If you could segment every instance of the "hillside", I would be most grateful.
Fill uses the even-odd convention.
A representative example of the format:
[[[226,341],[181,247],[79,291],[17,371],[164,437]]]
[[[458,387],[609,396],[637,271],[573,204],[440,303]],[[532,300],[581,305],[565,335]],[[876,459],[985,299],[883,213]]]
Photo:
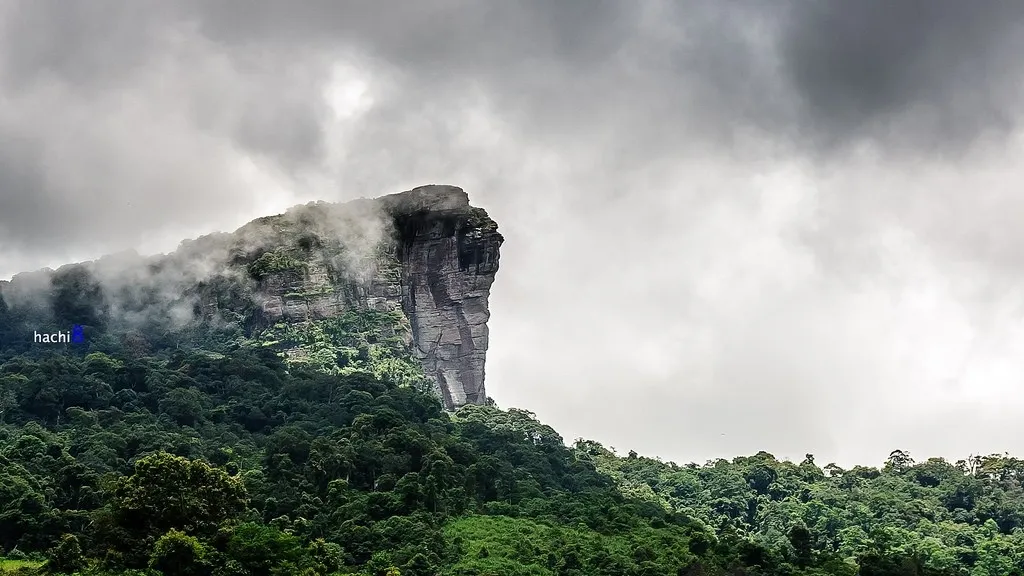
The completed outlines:
[[[569,443],[525,409],[501,409],[483,395],[487,300],[502,240],[494,223],[457,188],[432,188],[340,206],[315,204],[254,222],[234,233],[203,237],[162,258],[122,256],[17,277],[0,291],[0,549],[0,573],[148,574],[242,576],[354,574],[404,576],[925,575],[1024,576],[1024,462],[1007,456],[917,462],[898,450],[880,468],[820,466],[810,454],[800,463],[780,461],[768,453],[685,466],[629,453],[621,457],[597,442],[581,439]],[[86,331],[82,344],[35,345],[30,334],[80,324]]]

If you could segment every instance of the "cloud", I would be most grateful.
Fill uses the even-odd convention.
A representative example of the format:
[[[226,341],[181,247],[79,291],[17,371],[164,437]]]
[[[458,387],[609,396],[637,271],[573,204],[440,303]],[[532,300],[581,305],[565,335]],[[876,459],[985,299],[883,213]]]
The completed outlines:
[[[1024,78],[1018,56],[1024,46],[1024,4],[998,0],[969,5],[955,0],[886,2],[873,0],[855,3],[836,1],[811,2],[794,11],[781,39],[783,67],[802,102],[804,124],[814,132],[812,140],[829,147],[864,138],[875,138],[893,147],[909,147],[915,152],[944,152],[958,155],[977,138],[1008,135],[1019,125],[1020,112],[1016,102]]]
[[[267,0],[143,4],[114,0],[71,6],[55,0],[0,1],[0,276],[134,247],[143,252],[168,250],[182,238],[237,226],[300,202],[374,196],[433,182],[460,185],[498,221],[507,239],[493,292],[488,390],[501,404],[531,408],[570,440],[575,434],[680,460],[766,451],[797,457],[816,450],[820,460],[879,462],[895,447],[962,458],[964,450],[1024,449],[1003,439],[1019,430],[1005,387],[1020,379],[1021,237],[1016,221],[1023,154],[1020,125],[1022,9],[1020,2],[859,2],[567,1],[279,2]],[[953,443],[940,433],[953,416],[970,426]]]
[[[109,2],[86,9],[47,3],[17,3],[5,10],[5,57],[0,65],[4,104],[0,117],[0,131],[4,134],[0,163],[16,167],[4,173],[0,188],[0,245],[23,252],[39,254],[86,243],[111,251],[142,242],[155,235],[179,235],[181,225],[196,231],[219,224],[218,216],[230,211],[250,212],[260,202],[244,172],[249,163],[270,163],[276,171],[293,172],[317,160],[321,145],[320,120],[329,107],[313,96],[327,63],[283,53],[253,64],[244,57],[225,53],[190,30],[188,23],[163,12],[141,12],[128,3]]]

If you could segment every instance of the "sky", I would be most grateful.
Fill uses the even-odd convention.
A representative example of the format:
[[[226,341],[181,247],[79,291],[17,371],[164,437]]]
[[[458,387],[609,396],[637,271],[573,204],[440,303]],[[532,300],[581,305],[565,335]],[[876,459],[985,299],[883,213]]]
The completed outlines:
[[[486,389],[500,406],[527,408],[570,441],[579,437],[681,463],[767,451],[781,458],[879,466],[893,449],[954,460],[980,453],[1024,452],[1024,193],[1024,100],[1024,3],[1014,0],[777,0],[570,0],[270,1],[0,0],[0,277],[130,249],[145,253],[169,252],[184,238],[225,230],[301,202],[377,196],[431,183],[459,185],[498,222],[506,241],[492,294]]]

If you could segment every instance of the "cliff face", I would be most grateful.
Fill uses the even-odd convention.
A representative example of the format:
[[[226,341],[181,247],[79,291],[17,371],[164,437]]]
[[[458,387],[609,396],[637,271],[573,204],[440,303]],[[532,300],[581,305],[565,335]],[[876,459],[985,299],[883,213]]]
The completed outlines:
[[[502,236],[484,210],[470,205],[468,196],[460,187],[426,186],[397,194],[342,204],[314,203],[293,208],[284,214],[257,219],[231,234],[216,234],[186,242],[172,255],[127,262],[122,258],[63,268],[50,274],[50,317],[42,319],[38,300],[11,298],[29,284],[39,285],[39,274],[21,275],[1,290],[11,304],[29,312],[21,316],[60,324],[61,310],[89,309],[90,319],[71,318],[75,323],[102,324],[109,330],[166,318],[182,326],[199,321],[243,327],[247,338],[260,345],[277,347],[292,361],[314,360],[328,371],[355,366],[358,357],[374,356],[374,346],[385,340],[400,342],[417,360],[447,408],[485,401],[484,368],[488,339],[488,295],[497,270]],[[352,330],[351,316],[361,311],[377,315],[359,341],[331,339],[341,322]],[[78,294],[90,294],[89,303],[77,302]],[[391,325],[380,324],[383,317],[400,319]]]
[[[354,308],[402,312],[409,324],[405,340],[448,409],[485,401],[484,369],[488,340],[488,295],[497,270],[502,236],[484,210],[470,205],[468,195],[460,188],[449,186],[425,186],[402,193],[339,205],[315,204],[297,208],[276,221],[256,222],[252,231],[256,237],[267,238],[266,230],[259,232],[260,225],[281,225],[282,234],[274,237],[273,248],[248,265],[260,280],[256,295],[261,325],[272,325],[280,320],[299,323],[334,317]],[[258,269],[261,258],[270,262],[269,254],[282,256],[263,277]],[[298,250],[281,249],[290,245],[289,230],[298,235]],[[307,353],[301,346],[287,351],[292,357]],[[235,234],[244,238],[251,232],[244,228]]]
[[[384,198],[395,222],[399,241],[397,256],[401,264],[402,307],[411,323],[415,353],[423,364],[425,372],[435,379],[445,404],[450,407],[485,401],[484,366],[488,342],[488,296],[498,268],[499,249],[503,239],[494,223],[483,210],[469,207],[468,198],[462,190],[449,188],[428,188]]]

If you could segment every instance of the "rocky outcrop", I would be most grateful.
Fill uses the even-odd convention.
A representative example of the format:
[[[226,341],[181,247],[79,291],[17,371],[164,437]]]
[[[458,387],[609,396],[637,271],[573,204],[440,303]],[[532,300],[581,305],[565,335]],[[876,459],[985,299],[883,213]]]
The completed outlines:
[[[426,373],[434,378],[446,406],[454,407],[470,403],[483,403],[486,399],[484,381],[486,352],[488,347],[488,296],[498,268],[499,249],[503,241],[495,223],[482,209],[471,207],[465,192],[456,187],[433,186],[383,198],[383,203],[395,222],[398,244],[397,257],[401,264],[402,307],[411,322],[414,350]]]
[[[467,193],[458,187],[433,185],[371,200],[361,200],[340,205],[314,204],[291,211],[287,219],[259,221],[236,234],[267,238],[266,231],[258,232],[259,226],[277,226],[283,231],[295,224],[293,233],[306,237],[316,247],[291,261],[278,262],[279,269],[261,278],[258,296],[263,325],[283,320],[294,322],[335,316],[353,307],[403,311],[411,326],[408,342],[447,408],[485,401],[485,362],[488,345],[488,296],[497,271],[502,235],[484,210],[470,205]],[[277,237],[266,246],[272,250],[289,242]],[[350,233],[356,223],[367,228],[362,235]],[[367,235],[380,234],[371,246],[363,243]],[[379,225],[365,226],[377,218]]]

